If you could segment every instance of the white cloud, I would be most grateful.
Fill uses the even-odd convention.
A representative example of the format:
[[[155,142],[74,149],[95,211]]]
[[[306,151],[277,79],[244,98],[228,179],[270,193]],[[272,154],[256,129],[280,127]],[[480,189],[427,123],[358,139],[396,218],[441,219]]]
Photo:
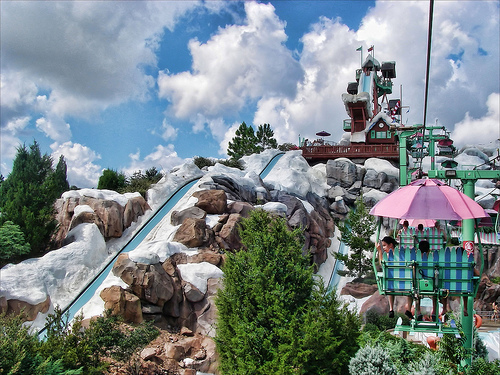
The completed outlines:
[[[5,178],[11,171],[11,166],[5,161],[14,159],[17,153],[17,148],[22,145],[21,139],[17,137],[18,134],[23,133],[32,117],[29,116],[22,117],[14,118],[8,122],[1,128],[0,145],[0,172]]]
[[[160,97],[169,99],[172,104],[171,108],[176,117],[196,121],[196,114],[200,113],[207,118],[214,118],[234,114],[252,101],[268,95],[294,96],[297,82],[301,79],[302,73],[299,64],[293,59],[290,51],[285,47],[286,35],[284,31],[285,24],[275,15],[273,6],[269,4],[260,4],[253,2],[245,2],[245,8],[247,17],[243,25],[231,25],[221,29],[204,44],[195,39],[191,40],[188,45],[193,61],[192,71],[175,74],[160,72],[158,82]]]
[[[160,171],[164,173],[172,169],[173,167],[183,163],[184,159],[180,158],[175,150],[174,145],[168,144],[167,146],[161,145],[156,146],[151,154],[148,154],[145,158],[141,160],[139,150],[134,154],[130,154],[130,165],[121,169],[125,174],[130,176],[135,172],[140,170],[143,172],[152,167],[156,167]]]
[[[140,100],[146,98],[155,80],[143,70],[146,66],[155,67],[157,60],[155,52],[165,27],[173,29],[177,17],[188,9],[197,6],[197,2],[75,2],[8,2],[2,5],[2,73],[8,75],[22,75],[24,81],[36,83],[38,89],[48,90],[53,112],[62,116],[66,114],[87,115],[89,110],[96,111],[131,99]]]
[[[227,151],[229,143],[235,136],[236,131],[239,127],[242,124],[238,123],[234,123],[225,133],[224,137],[220,144],[219,154],[226,156],[227,156]]]
[[[36,120],[36,127],[41,131],[47,136],[53,140],[60,142],[66,142],[71,138],[71,134],[70,125],[64,122],[61,118],[47,119],[44,116]]]
[[[161,137],[166,141],[171,140],[175,140],[177,136],[178,132],[178,129],[169,124],[166,119],[164,119],[162,125],[162,133]]]
[[[80,188],[88,188],[97,187],[98,180],[102,172],[102,168],[98,165],[94,163],[102,157],[90,148],[80,144],[69,141],[61,144],[56,142],[51,145],[53,161],[57,162],[62,154],[66,160],[67,168],[67,177],[70,185],[74,185]]]
[[[483,117],[476,119],[471,117],[469,112],[466,113],[464,119],[455,125],[454,131],[452,132],[451,137],[454,141],[456,146],[459,147],[469,144],[478,145],[486,145],[493,144],[500,139],[500,93],[491,93],[487,100],[487,112]]]

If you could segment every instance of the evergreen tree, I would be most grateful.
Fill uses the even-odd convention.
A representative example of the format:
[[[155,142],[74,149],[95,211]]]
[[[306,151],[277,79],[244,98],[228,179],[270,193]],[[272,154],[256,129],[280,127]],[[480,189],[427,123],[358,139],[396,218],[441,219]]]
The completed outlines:
[[[345,374],[349,359],[357,350],[356,340],[359,330],[359,320],[355,314],[341,307],[334,294],[328,293],[314,282],[312,269],[302,254],[302,234],[300,229],[289,231],[285,220],[261,210],[255,210],[242,223],[240,233],[244,250],[228,255],[224,268],[224,286],[219,290],[216,301],[218,312],[216,344],[220,358],[220,369],[223,374],[290,374],[294,373]]]
[[[69,184],[67,180],[67,165],[63,155],[61,155],[54,171],[50,173],[47,179],[47,183],[48,191],[52,193],[53,197],[51,200],[54,200],[60,198],[61,194],[69,190],[70,189]]]
[[[259,148],[257,145],[257,138],[255,135],[254,130],[252,126],[247,126],[245,122],[243,122],[236,131],[235,136],[229,143],[227,152],[228,156],[233,159],[238,160],[242,157],[246,155],[250,155],[259,152]]]
[[[257,141],[257,145],[260,151],[267,149],[274,149],[278,148],[277,140],[273,138],[274,133],[269,124],[263,124],[258,127],[256,134]]]
[[[106,189],[111,190],[118,191],[122,189],[126,186],[126,178],[124,173],[116,171],[112,169],[105,169],[102,174],[99,178],[97,189]]]
[[[352,276],[360,278],[367,274],[371,270],[372,264],[371,259],[368,253],[374,249],[374,243],[370,240],[370,236],[374,233],[376,226],[375,220],[373,216],[369,215],[361,195],[355,202],[355,209],[349,212],[346,220],[338,225],[341,233],[339,240],[341,240],[350,247],[350,254],[344,254],[334,253],[334,256],[345,263],[347,271],[339,271],[339,274],[344,275]]]
[[[46,154],[42,155],[38,144],[35,140],[29,149],[24,145],[19,147],[13,163],[13,168],[7,179],[0,186],[0,212],[1,210],[0,223],[10,221],[19,226],[25,236],[26,241],[31,245],[32,253],[36,254],[44,251],[48,248],[51,237],[58,225],[54,217],[54,211],[53,207],[54,201],[63,191],[62,173],[65,168],[64,159],[60,159],[58,166],[59,170],[55,172],[52,168],[52,158]]]
[[[15,224],[11,221],[5,221],[0,228],[0,264],[10,260],[29,253],[30,251],[30,246],[25,240],[24,234],[21,230],[19,226]]]

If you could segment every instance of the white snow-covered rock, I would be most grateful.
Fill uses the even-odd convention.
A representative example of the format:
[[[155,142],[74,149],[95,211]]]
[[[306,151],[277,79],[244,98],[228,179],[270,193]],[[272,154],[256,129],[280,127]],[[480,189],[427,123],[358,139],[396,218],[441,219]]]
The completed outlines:
[[[207,282],[209,278],[219,278],[223,276],[222,270],[216,266],[210,263],[206,262],[202,262],[200,263],[196,263],[182,264],[176,265],[180,273],[183,280],[188,282],[194,285],[201,293],[206,293],[207,289]]]

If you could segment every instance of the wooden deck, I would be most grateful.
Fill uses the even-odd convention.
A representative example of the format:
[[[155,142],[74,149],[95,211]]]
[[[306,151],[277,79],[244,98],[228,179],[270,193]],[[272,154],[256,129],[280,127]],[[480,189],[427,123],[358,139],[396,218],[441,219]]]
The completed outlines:
[[[348,146],[332,145],[326,145],[304,146],[300,148],[303,156],[306,160],[315,161],[334,159],[342,157],[349,158],[368,158],[375,157],[393,160],[399,160],[399,146],[396,144],[361,144],[357,145],[353,144]]]

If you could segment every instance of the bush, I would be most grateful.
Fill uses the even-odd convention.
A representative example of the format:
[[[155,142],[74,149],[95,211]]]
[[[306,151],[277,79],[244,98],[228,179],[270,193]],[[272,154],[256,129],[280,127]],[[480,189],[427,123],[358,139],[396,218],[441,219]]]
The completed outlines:
[[[12,316],[0,315],[0,373],[13,374],[30,374],[41,375],[62,374],[66,375],[75,374],[102,374],[109,365],[102,358],[109,356],[120,361],[127,361],[142,347],[157,337],[159,332],[150,322],[134,327],[121,328],[119,318],[109,316],[99,317],[89,323],[89,328],[83,330],[80,318],[75,318],[70,327],[67,317],[57,306],[54,313],[49,315],[48,320],[50,324],[47,329],[47,337],[45,341],[40,341],[37,335],[30,333],[28,327],[23,326],[22,316]]]
[[[194,156],[193,162],[197,167],[201,169],[205,167],[214,166],[216,162],[214,160],[203,157],[197,156],[195,158]]]
[[[25,237],[19,226],[15,224],[11,221],[6,221],[0,228],[0,265],[3,265],[5,262],[14,260],[22,256],[30,253],[30,245],[25,241]]]
[[[355,357],[350,360],[349,365],[349,375],[397,375],[396,369],[386,349],[379,346],[365,346],[356,353]]]
[[[466,373],[468,375],[500,375],[500,361],[496,360],[489,362],[483,358],[476,358],[472,363]]]

